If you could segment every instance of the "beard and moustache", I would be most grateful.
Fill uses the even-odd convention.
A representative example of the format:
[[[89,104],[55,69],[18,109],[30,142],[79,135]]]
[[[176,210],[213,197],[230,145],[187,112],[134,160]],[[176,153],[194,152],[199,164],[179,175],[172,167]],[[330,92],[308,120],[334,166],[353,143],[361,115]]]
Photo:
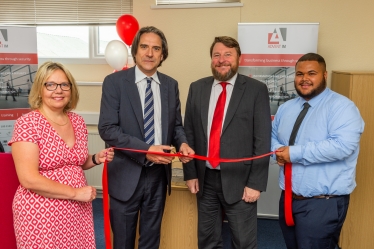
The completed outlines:
[[[236,65],[233,66],[229,63],[228,62],[220,63],[217,65],[211,65],[211,67],[212,73],[215,79],[219,81],[227,81],[230,79],[237,73],[238,69],[239,61],[237,61]],[[215,69],[216,67],[220,67],[221,66],[230,66],[230,70],[227,73],[223,74],[222,74]]]
[[[323,92],[326,87],[326,81],[324,77],[323,78],[318,87],[314,89],[309,93],[308,94],[304,94],[297,88],[296,83],[295,81],[294,83],[296,92],[297,92],[299,96],[305,99],[309,100],[316,96],[322,92]]]

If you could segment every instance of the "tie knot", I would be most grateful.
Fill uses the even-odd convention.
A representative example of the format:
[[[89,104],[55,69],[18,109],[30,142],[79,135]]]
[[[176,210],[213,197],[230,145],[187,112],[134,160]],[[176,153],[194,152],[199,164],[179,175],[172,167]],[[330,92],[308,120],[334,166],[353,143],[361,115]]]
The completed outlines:
[[[311,105],[307,102],[306,102],[302,105],[304,105],[304,109],[308,109],[310,106]]]
[[[152,81],[152,77],[146,77],[147,84],[150,84]]]
[[[228,83],[229,84],[228,82],[220,82],[221,85],[223,89],[225,89]]]

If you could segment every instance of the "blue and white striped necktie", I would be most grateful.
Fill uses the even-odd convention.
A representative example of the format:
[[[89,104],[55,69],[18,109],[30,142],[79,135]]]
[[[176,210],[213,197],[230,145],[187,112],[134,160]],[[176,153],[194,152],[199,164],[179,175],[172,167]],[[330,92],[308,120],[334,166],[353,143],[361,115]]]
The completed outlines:
[[[153,95],[151,86],[152,78],[146,78],[147,82],[147,85],[145,93],[144,110],[144,140],[147,144],[152,145],[154,145],[155,140],[154,127],[154,106]],[[146,166],[151,166],[153,163],[149,161],[147,161]]]
[[[146,78],[147,80],[147,85],[145,94],[144,111],[144,128],[145,140],[144,140],[147,144],[154,145],[154,108],[153,95],[151,86],[152,78]]]

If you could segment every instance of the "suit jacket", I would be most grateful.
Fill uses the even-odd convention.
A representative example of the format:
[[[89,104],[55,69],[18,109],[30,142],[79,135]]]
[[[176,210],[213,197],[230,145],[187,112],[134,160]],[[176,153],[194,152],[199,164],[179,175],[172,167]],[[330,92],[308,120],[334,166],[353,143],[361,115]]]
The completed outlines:
[[[148,150],[150,146],[144,142],[144,129],[143,112],[138,89],[135,83],[135,67],[129,69],[114,73],[107,76],[103,83],[99,123],[98,127],[101,138],[109,145],[113,147],[138,149],[143,150]],[[146,159],[145,154],[125,151],[116,149],[114,158],[112,162],[108,164],[108,186],[109,194],[113,197],[126,202],[133,194],[138,183],[142,168]],[[187,143],[186,137],[183,129],[180,109],[180,105],[178,85],[177,81],[164,74],[157,72],[160,83],[161,105],[162,145],[173,145],[178,149],[183,142]],[[165,168],[167,176],[169,195],[171,191],[171,164],[167,164]]]
[[[271,130],[271,120],[268,91],[266,85],[254,79],[238,74],[224,121],[221,135],[220,154],[220,158],[237,158],[250,157],[270,152]],[[187,100],[184,124],[187,138],[190,147],[199,155],[207,155],[208,136],[207,132],[209,100],[214,79],[210,76],[199,80],[191,84]],[[233,163],[220,163],[223,194],[226,202],[230,204],[234,203],[242,199],[244,188],[246,186],[255,190],[265,191],[268,177],[269,157],[250,161]],[[184,165],[184,179],[187,180],[198,178],[199,184],[199,189],[198,196],[201,196],[204,189],[204,177],[206,168],[205,161],[197,160],[193,160]]]

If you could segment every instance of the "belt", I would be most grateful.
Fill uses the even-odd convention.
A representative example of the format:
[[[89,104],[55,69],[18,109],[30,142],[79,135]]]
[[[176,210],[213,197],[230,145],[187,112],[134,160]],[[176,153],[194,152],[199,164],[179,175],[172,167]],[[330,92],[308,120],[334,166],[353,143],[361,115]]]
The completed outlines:
[[[300,195],[295,195],[297,194],[292,193],[292,198],[296,200],[303,200],[315,198],[318,199],[328,199],[336,197],[339,197],[339,195],[321,195],[309,197],[305,197]]]

